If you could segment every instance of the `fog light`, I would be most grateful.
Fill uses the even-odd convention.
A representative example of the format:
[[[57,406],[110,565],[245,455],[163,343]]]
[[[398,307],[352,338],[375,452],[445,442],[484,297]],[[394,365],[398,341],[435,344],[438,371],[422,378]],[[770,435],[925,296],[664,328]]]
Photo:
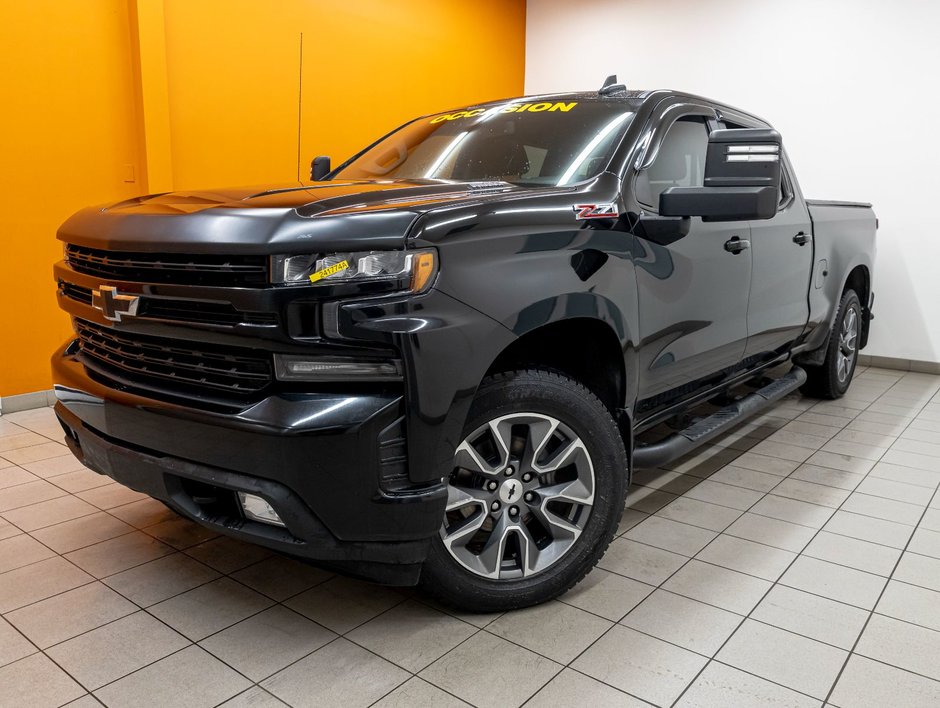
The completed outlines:
[[[284,527],[284,523],[269,502],[259,496],[242,492],[238,492],[238,498],[245,515],[250,519],[264,523],[276,525]]]
[[[335,381],[387,381],[401,378],[401,364],[397,361],[371,361],[337,357],[329,359],[314,358],[301,355],[285,355],[275,354],[275,376],[280,380]]]

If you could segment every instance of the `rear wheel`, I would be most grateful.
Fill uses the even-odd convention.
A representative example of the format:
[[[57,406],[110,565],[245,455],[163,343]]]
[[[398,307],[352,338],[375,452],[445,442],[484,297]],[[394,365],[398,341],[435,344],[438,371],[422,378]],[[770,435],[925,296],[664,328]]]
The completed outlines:
[[[822,365],[815,367],[806,366],[807,380],[802,390],[809,395],[829,399],[837,399],[844,395],[850,385],[857,364],[862,320],[862,313],[860,301],[854,290],[849,289],[843,294],[830,336],[826,357]]]
[[[474,402],[448,481],[448,502],[439,535],[434,540],[422,574],[422,587],[445,603],[469,611],[486,612],[507,610],[540,603],[562,594],[584,577],[603,555],[615,532],[624,504],[627,459],[619,429],[605,406],[588,389],[570,378],[551,371],[532,369],[496,375],[485,380]]]

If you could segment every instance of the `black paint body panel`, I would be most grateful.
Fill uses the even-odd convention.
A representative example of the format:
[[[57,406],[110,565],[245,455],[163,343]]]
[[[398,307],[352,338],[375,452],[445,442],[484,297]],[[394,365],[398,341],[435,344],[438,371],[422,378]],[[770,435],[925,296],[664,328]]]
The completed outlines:
[[[434,248],[439,264],[429,291],[408,297],[351,285],[227,287],[107,280],[77,272],[64,261],[55,266],[60,306],[73,317],[135,335],[243,349],[260,353],[388,357],[402,361],[402,381],[319,385],[275,382],[254,400],[238,401],[168,394],[90,372],[70,342],[52,357],[59,413],[75,451],[93,468],[166,501],[182,513],[219,530],[309,558],[358,562],[362,574],[392,582],[414,582],[429,539],[440,529],[447,476],[475,391],[496,359],[513,343],[547,326],[588,320],[601,323],[619,349],[624,380],[615,410],[628,430],[641,430],[773,361],[824,347],[840,290],[855,267],[872,272],[874,217],[870,210],[807,206],[791,173],[793,197],[771,221],[726,223],[692,219],[688,235],[663,246],[633,234],[637,215],[655,213],[634,187],[638,174],[653,160],[666,128],[680,116],[697,116],[719,128],[718,117],[749,127],[770,127],[758,118],[695,96],[663,91],[617,97],[635,113],[608,165],[594,179],[564,187],[525,188],[504,183],[478,185],[430,180],[350,182],[153,195],[80,212],[61,226],[59,240],[91,249],[153,253],[259,255]],[[209,303],[246,316],[234,324],[142,316],[111,323],[89,303],[74,299],[65,284],[91,290],[105,284],[156,303]],[[194,502],[201,484],[224,490],[255,488],[284,505],[287,533],[246,520],[217,500],[204,509]],[[407,478],[392,490],[382,480],[382,438],[404,430]],[[619,218],[578,220],[575,205],[614,204]],[[731,237],[750,238],[755,248],[734,254],[723,246]],[[812,229],[815,239],[803,248],[792,242],[789,231]],[[830,263],[822,287],[814,288],[818,259]],[[601,100],[589,94],[573,94],[579,100]]]

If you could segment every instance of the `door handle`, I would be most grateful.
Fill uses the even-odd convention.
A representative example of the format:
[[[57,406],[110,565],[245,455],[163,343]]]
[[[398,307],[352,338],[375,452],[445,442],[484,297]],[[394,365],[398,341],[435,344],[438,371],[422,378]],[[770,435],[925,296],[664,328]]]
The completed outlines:
[[[802,247],[811,241],[811,236],[801,231],[794,236],[793,237],[792,241]]]
[[[729,252],[736,255],[749,248],[751,244],[749,240],[741,239],[736,235],[724,243],[724,249]]]

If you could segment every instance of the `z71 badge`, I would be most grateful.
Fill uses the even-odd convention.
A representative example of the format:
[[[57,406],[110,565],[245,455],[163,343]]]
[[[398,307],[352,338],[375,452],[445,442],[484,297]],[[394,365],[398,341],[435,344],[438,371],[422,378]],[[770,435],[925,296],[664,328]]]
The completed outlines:
[[[579,204],[572,207],[578,220],[601,218],[616,218],[619,216],[616,204],[612,203],[601,203],[599,204]]]

